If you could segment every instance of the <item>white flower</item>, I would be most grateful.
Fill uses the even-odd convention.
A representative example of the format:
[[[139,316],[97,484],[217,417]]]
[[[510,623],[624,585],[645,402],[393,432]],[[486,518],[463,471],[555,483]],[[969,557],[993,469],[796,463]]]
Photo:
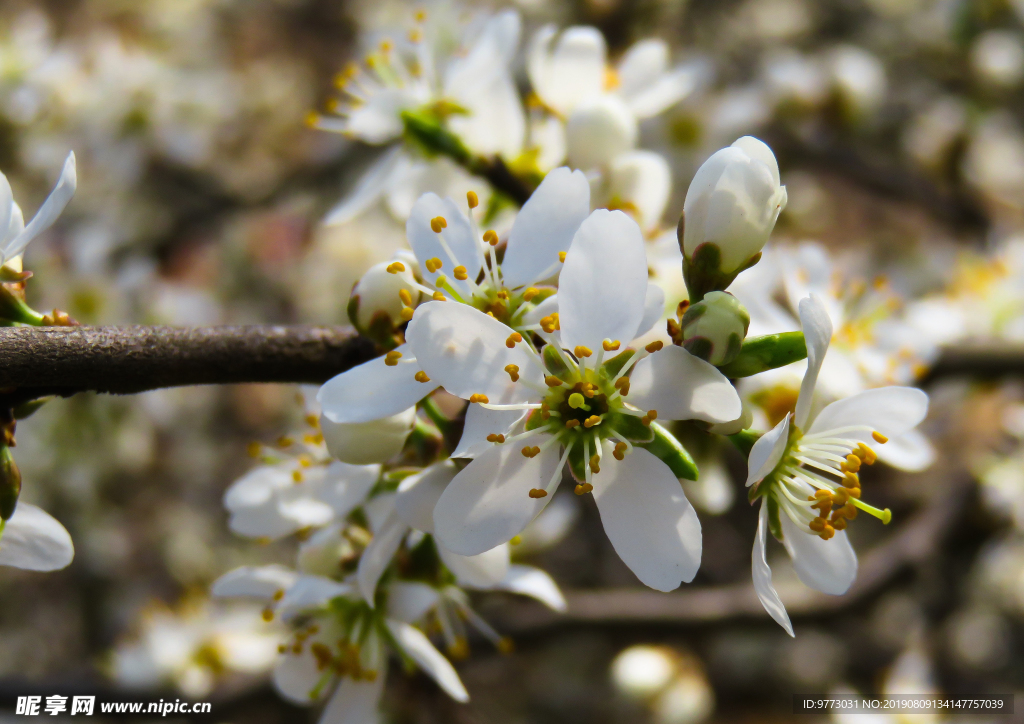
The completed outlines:
[[[672,470],[650,451],[634,445],[672,439],[653,419],[698,419],[716,423],[736,419],[742,409],[734,389],[715,368],[678,347],[653,344],[638,353],[630,349],[605,365],[604,356],[635,337],[644,322],[648,283],[643,240],[638,226],[622,212],[597,210],[578,229],[561,271],[557,313],[551,313],[533,331],[549,343],[542,358],[526,339],[510,339],[511,328],[467,305],[429,302],[418,309],[405,334],[421,368],[450,393],[471,401],[464,435],[491,444],[447,486],[434,511],[435,535],[443,546],[464,555],[474,555],[504,543],[523,530],[545,506],[560,482],[566,460],[580,481],[578,493],[593,491],[607,533],[618,553],[646,585],[668,591],[694,576],[700,559],[699,523]]]
[[[249,537],[274,540],[307,528],[324,526],[337,519],[343,520],[351,511],[364,502],[368,493],[380,476],[380,464],[354,465],[329,459],[322,438],[318,435],[310,435],[301,440],[282,439],[284,450],[269,450],[264,453],[268,463],[252,469],[229,487],[224,496],[224,504],[230,514],[229,525],[234,532]]]
[[[509,10],[466,28],[467,42],[452,50],[450,42],[451,28],[417,13],[417,24],[403,39],[383,41],[377,50],[366,57],[366,69],[352,64],[339,78],[338,85],[347,98],[332,109],[336,115],[312,115],[310,124],[319,129],[339,132],[375,145],[399,141],[405,128],[404,112],[415,112],[443,125],[473,152],[483,155],[500,155],[512,161],[521,152],[525,134],[525,115],[510,69],[519,41],[521,20],[516,12]],[[381,195],[406,183],[421,164],[400,145],[385,153],[364,175],[353,192],[328,213],[326,224],[346,223],[374,203]]]
[[[331,456],[349,465],[371,465],[375,463],[383,463],[398,455],[402,450],[412,430],[416,417],[415,406],[383,419],[360,423],[336,423],[322,415],[320,419],[320,425],[327,449]]]
[[[444,691],[456,701],[465,702],[470,698],[452,665],[433,645],[421,631],[405,621],[387,616],[369,606],[347,585],[322,576],[300,574],[280,566],[236,568],[213,583],[210,591],[214,596],[256,599],[266,603],[264,618],[270,620],[277,617],[296,626],[289,642],[281,646],[273,677],[275,686],[283,696],[297,703],[309,705],[330,697],[321,718],[323,724],[345,721],[376,722],[378,704],[383,691],[387,657],[391,645],[397,646],[399,655],[414,662],[437,682]]]
[[[492,229],[481,235],[470,207],[470,216],[464,215],[453,201],[427,193],[417,201],[407,223],[407,235],[423,279],[415,285],[420,298],[468,304],[490,313],[513,328],[508,332],[535,326],[547,307],[536,302],[546,295],[533,285],[555,275],[561,265],[560,255],[568,251],[575,233],[589,212],[590,190],[584,174],[561,167],[550,172],[519,213],[509,232],[503,261],[499,267],[494,250],[499,238]],[[385,355],[332,378],[317,394],[325,417],[336,423],[366,422],[394,415],[414,405],[438,386],[417,364],[407,345],[402,345]],[[402,319],[413,317],[412,294],[402,298]],[[396,261],[388,266],[395,276],[406,272],[408,262]]]
[[[685,257],[692,262],[704,244],[715,244],[721,256],[720,270],[726,274],[734,273],[749,262],[764,246],[787,199],[786,188],[781,185],[778,164],[770,148],[755,137],[744,136],[728,147],[717,151],[698,170],[691,182],[684,204],[684,226],[682,242]]]
[[[861,466],[873,464],[877,456],[872,447],[909,432],[924,419],[928,404],[927,394],[918,389],[906,387],[876,388],[830,404],[812,418],[811,406],[818,375],[832,335],[832,326],[823,303],[813,294],[798,305],[808,352],[808,365],[791,422],[789,415],[754,444],[749,456],[747,486],[757,485],[750,494],[763,499],[752,557],[754,586],[760,600],[771,616],[793,636],[788,615],[771,582],[771,572],[764,555],[768,528],[784,544],[800,580],[816,590],[835,595],[843,594],[855,580],[857,558],[845,534],[846,524],[862,510],[888,523],[891,514],[863,503],[858,472]]]
[[[75,156],[73,152],[67,156],[59,180],[32,220],[26,226],[20,206],[14,201],[11,188],[5,175],[0,172],[0,265],[6,264],[20,255],[31,241],[54,223],[74,194],[77,181]]]
[[[66,529],[55,519],[43,510],[27,503],[19,503],[11,517],[6,521],[0,521],[0,564],[28,570],[41,571],[51,571],[65,568],[73,560],[74,550],[72,540]]]

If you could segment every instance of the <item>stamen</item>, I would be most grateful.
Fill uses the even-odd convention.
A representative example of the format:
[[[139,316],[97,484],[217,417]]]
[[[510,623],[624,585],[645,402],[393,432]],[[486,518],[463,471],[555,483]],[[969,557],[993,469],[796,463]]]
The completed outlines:
[[[575,356],[579,359],[590,357],[593,354],[591,350],[585,346],[581,345],[577,345],[574,350]]]
[[[489,398],[484,394],[479,393],[475,393],[470,396],[469,403],[489,403]]]
[[[431,219],[430,224],[431,228],[434,233],[440,233],[442,229],[447,228],[447,223],[445,218],[441,216],[438,216]]]
[[[575,419],[571,419],[566,421],[565,426],[568,429],[573,429],[579,426],[580,424],[579,420]]]
[[[531,498],[538,499],[546,497],[548,495],[547,491],[539,488],[534,488],[529,491],[529,497]]]
[[[556,376],[552,375],[545,375],[545,383],[547,386],[552,388],[561,386],[564,382]]]
[[[612,453],[616,460],[623,461],[627,447],[626,443],[620,441],[616,443]]]
[[[645,350],[649,353],[653,353],[660,350],[664,347],[664,342],[657,340],[645,346]]]
[[[580,496],[593,491],[593,485],[588,483],[578,483],[575,487],[574,491],[576,495]]]
[[[385,355],[385,362],[386,366],[397,366],[398,360],[402,357],[402,353],[396,350],[392,350]]]
[[[456,280],[462,281],[466,281],[468,278],[468,273],[466,267],[459,265],[453,270],[453,274]]]
[[[529,302],[540,293],[540,290],[533,287],[530,287],[523,292],[522,297],[525,302]]]
[[[424,263],[426,268],[427,268],[428,272],[433,273],[440,269],[443,265],[442,261],[436,257],[427,259]]]
[[[386,271],[389,273],[394,274],[405,271],[405,267],[403,263],[399,261],[395,261],[386,267]]]
[[[597,415],[592,415],[584,421],[584,427],[589,429],[602,422],[602,418]]]
[[[564,263],[566,258],[567,252],[563,251],[559,251],[561,252],[558,252],[558,257],[560,262]]]
[[[884,444],[888,442],[888,438],[880,433],[876,431],[872,431],[872,438],[880,444]]]
[[[510,377],[512,382],[517,382],[519,379],[519,367],[514,364],[509,364],[504,367],[504,370],[508,373]]]
[[[415,311],[412,307],[406,306],[401,311],[400,316],[403,321],[409,321],[413,318]]]
[[[505,442],[505,436],[502,434],[492,434],[487,435],[486,440],[489,442],[496,443],[500,444]]]
[[[497,234],[494,230],[489,230],[484,233],[482,238],[486,242],[491,246],[497,246],[499,242],[499,238]]]
[[[443,293],[439,291],[435,291],[432,295],[432,298],[436,301],[440,301],[442,302],[447,300]]]
[[[534,457],[540,453],[540,448],[537,446],[525,446],[521,451],[524,457],[530,458]]]
[[[620,347],[620,340],[614,340],[605,339],[602,344],[604,351],[617,351]]]
[[[422,370],[417,372],[414,376],[415,380],[422,383],[426,383],[430,381],[429,376]]]
[[[506,348],[513,349],[517,343],[522,342],[523,338],[519,332],[514,332],[510,334],[506,341]]]
[[[412,298],[410,293],[407,289],[400,289],[398,295],[404,306],[408,307],[412,307]]]
[[[479,204],[479,198],[476,192],[472,191],[467,191],[467,202],[470,209],[476,208]]]

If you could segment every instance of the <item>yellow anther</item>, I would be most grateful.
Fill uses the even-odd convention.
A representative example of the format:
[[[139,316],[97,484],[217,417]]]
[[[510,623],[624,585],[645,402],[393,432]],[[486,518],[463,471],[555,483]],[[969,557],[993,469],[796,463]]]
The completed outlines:
[[[591,457],[589,463],[592,472],[596,474],[600,472],[600,468],[599,466],[600,460],[599,456],[596,454]]]
[[[556,312],[541,319],[540,322],[541,327],[545,332],[550,333],[560,329],[559,314]]]
[[[820,518],[815,518],[808,523],[810,530],[816,533],[820,533],[824,528],[825,520],[819,517]]]
[[[314,128],[318,126],[320,120],[320,116],[317,112],[313,111],[309,111],[305,117],[305,124],[307,127]]]
[[[835,530],[832,525],[826,522],[823,526],[823,530],[819,533],[819,537],[820,537],[824,540],[828,540],[832,538],[835,534]]]
[[[423,38],[423,32],[418,28],[414,28],[409,31],[408,36],[409,41],[415,44],[421,42]]]
[[[531,498],[538,499],[546,497],[548,493],[542,489],[534,488],[529,491],[529,497]]]
[[[645,414],[645,415],[640,418],[641,423],[645,426],[650,426],[651,422],[652,421],[650,417]]]
[[[469,647],[466,638],[462,636],[457,636],[451,644],[447,648],[447,653],[451,659],[460,660],[467,658],[469,655]]]
[[[884,444],[888,442],[888,438],[877,431],[872,431],[872,438],[880,444]]]
[[[287,652],[288,648],[285,644],[279,644],[278,647],[278,652],[279,654],[283,654]]]
[[[467,192],[467,202],[470,209],[476,208],[479,204],[479,197],[475,191],[471,190]]]
[[[469,403],[488,403],[489,399],[487,395],[479,393],[475,393],[470,396]]]
[[[430,224],[432,230],[436,233],[440,233],[442,229],[447,228],[447,223],[444,217],[438,216],[431,219]]]
[[[586,358],[592,356],[592,351],[588,347],[581,345],[577,345],[574,350],[574,354],[578,359],[582,358]]]
[[[613,457],[620,461],[624,459],[625,453],[628,447],[625,442],[617,442],[613,450]]]
[[[510,377],[512,382],[516,382],[520,379],[519,371],[519,367],[514,364],[509,364],[504,367],[504,370],[508,373]]]
[[[862,494],[862,490],[859,486],[854,488],[847,488],[848,493],[852,499],[853,498],[860,499]]]
[[[504,443],[506,437],[502,434],[490,434],[486,436],[486,441],[499,444]]]
[[[831,498],[833,506],[840,507],[845,505],[849,498],[849,493],[843,488],[837,488],[832,494],[832,498]]]
[[[509,294],[507,290],[502,289],[496,292],[496,298],[503,300],[509,300]]]
[[[499,242],[499,238],[497,233],[493,230],[487,230],[483,235],[483,240],[488,243],[492,246],[497,246]]]
[[[409,321],[413,318],[415,311],[411,306],[407,306],[402,308],[400,316],[403,321]]]
[[[602,342],[602,346],[605,351],[617,351],[620,347],[620,340],[609,340],[607,339]]]
[[[541,292],[532,286],[524,291],[522,297],[524,301],[529,302]]]
[[[486,314],[491,317],[494,318],[495,318],[494,312],[492,311],[487,311]]]
[[[861,459],[856,455],[851,453],[846,458],[845,462],[840,467],[841,472],[858,472],[861,466]]]
[[[433,273],[440,269],[443,265],[442,261],[438,257],[434,257],[426,260],[424,263],[429,273]]]
[[[871,465],[877,461],[877,454],[869,447],[863,443],[859,443],[858,448],[854,451],[862,460],[864,464]]]
[[[575,419],[570,419],[566,421],[565,426],[568,429],[573,429],[579,426],[580,424],[579,420]]]
[[[443,293],[439,291],[435,291],[431,297],[436,301],[443,302],[447,300]]]
[[[318,642],[310,646],[310,650],[316,660],[316,666],[318,670],[322,671],[326,669],[328,665],[332,662],[333,658],[331,651],[325,644]]]
[[[459,265],[453,270],[453,274],[456,280],[463,281],[468,280],[468,273],[466,267]]]
[[[306,468],[312,467],[313,462],[307,455],[303,455],[298,458],[298,462],[301,467]]]
[[[645,346],[645,350],[649,353],[653,353],[660,350],[664,347],[664,342],[657,340]]]
[[[844,472],[842,483],[846,488],[858,488],[860,485],[859,477],[856,473],[848,472]]]
[[[540,448],[537,446],[525,446],[521,451],[524,456],[528,458],[532,458],[540,453]]]
[[[592,491],[594,487],[588,483],[581,483],[576,485],[574,491],[576,495],[583,495]]]
[[[303,476],[300,470],[295,470],[292,474],[292,478],[294,483],[301,483],[303,479]]]
[[[583,395],[577,392],[571,393],[568,398],[568,403],[570,407],[574,409],[578,409],[582,407],[585,403],[585,399]]]
[[[514,546],[519,545],[522,541],[522,540],[521,536],[517,535],[515,536],[509,540],[509,544]]]
[[[311,427],[315,428],[319,428],[319,420],[317,416],[312,414],[309,414],[304,417],[304,421]]]
[[[426,383],[430,381],[429,377],[424,371],[420,370],[414,376],[415,380],[421,383]]]
[[[546,375],[545,378],[545,384],[549,387],[557,387],[563,384],[562,380],[556,376],[552,375]]]
[[[283,437],[279,437],[276,443],[278,447],[285,448],[289,447],[294,444],[294,440],[290,437],[286,436],[281,436]]]
[[[385,355],[385,366],[397,366],[399,360],[402,356],[402,353],[396,350],[392,350]]]
[[[515,645],[513,640],[508,637],[501,637],[497,643],[497,648],[500,653],[507,655],[513,653],[515,650]]]
[[[836,517],[838,514],[838,510],[830,520],[830,524],[833,526],[834,530],[839,531],[844,530],[847,526],[847,520],[843,517]]]
[[[831,494],[828,490],[820,489],[815,491],[812,498],[808,498],[810,499],[823,500],[821,499],[831,498]]]
[[[420,9],[414,14],[414,18],[416,22],[421,23],[425,21],[427,16],[426,10]]]
[[[602,421],[600,416],[596,415],[592,415],[583,422],[585,428],[589,428],[593,427],[598,424]]]
[[[656,420],[658,416],[658,414],[656,410],[652,409],[647,411],[647,417],[651,420]]]
[[[267,607],[262,610],[262,617],[264,621],[269,622],[273,620],[274,616],[274,612],[272,608]]]
[[[506,347],[510,349],[514,348],[517,343],[522,342],[523,338],[521,334],[517,332],[512,332],[506,340]]]
[[[410,293],[407,289],[401,289],[398,294],[400,299],[405,306],[410,307],[412,306],[412,297]]]
[[[280,601],[284,597],[285,593],[284,589],[277,589],[272,597],[274,601]]]
[[[390,40],[386,39],[381,41],[379,47],[381,52],[385,54],[389,53],[392,50],[393,46]]]
[[[560,262],[564,263],[566,258],[567,252],[563,251],[559,251],[561,252],[558,252],[558,257]]]
[[[404,271],[406,269],[403,263],[399,261],[395,261],[390,264],[386,267],[386,272],[393,274],[397,274]]]
[[[260,456],[262,448],[262,445],[258,442],[254,441],[250,442],[247,448],[248,455],[253,458],[256,458]]]

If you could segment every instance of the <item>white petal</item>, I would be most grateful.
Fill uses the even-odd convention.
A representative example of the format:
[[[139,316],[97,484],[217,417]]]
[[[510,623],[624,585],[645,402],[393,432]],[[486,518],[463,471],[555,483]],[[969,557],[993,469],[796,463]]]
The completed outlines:
[[[550,608],[558,612],[563,612],[568,608],[565,599],[555,581],[543,570],[530,566],[514,564],[509,567],[506,577],[495,587],[510,592],[531,597],[543,603]]]
[[[526,411],[508,410],[495,410],[484,408],[479,405],[471,405],[467,408],[463,433],[455,450],[451,455],[452,458],[473,458],[481,454],[495,444],[486,440],[489,434],[501,434],[508,435],[511,429],[526,415]]]
[[[605,76],[606,50],[604,38],[596,28],[575,25],[564,31],[543,66],[535,60],[531,65],[531,77],[535,90],[545,103],[564,115],[571,111],[578,103],[600,94],[603,88]],[[549,48],[554,33],[545,27],[538,36],[530,53],[539,54],[545,40]]]
[[[736,419],[742,414],[742,404],[734,387],[718,369],[678,346],[669,345],[636,363],[630,377],[630,389],[625,401],[643,410],[656,409],[660,418],[671,420],[698,419],[713,423],[728,422]]]
[[[350,465],[367,465],[386,462],[400,453],[412,429],[416,415],[416,407],[411,407],[392,416],[373,421],[360,423],[336,423],[321,415],[321,428],[328,451],[332,457]]]
[[[693,93],[706,79],[710,74],[709,65],[705,62],[697,61],[676,68],[662,75],[653,83],[642,90],[627,97],[627,104],[638,119],[643,119],[658,115]]]
[[[299,614],[324,607],[332,599],[349,595],[352,589],[349,585],[343,584],[323,576],[313,575],[302,575],[287,591],[277,606],[277,612],[283,620],[289,620]]]
[[[433,533],[433,510],[447,486],[459,471],[453,462],[445,461],[430,466],[419,473],[405,478],[399,486],[395,500],[395,510],[400,519],[408,526],[427,533]]]
[[[542,275],[558,263],[558,254],[569,249],[576,231],[590,212],[590,185],[583,173],[563,167],[550,171],[519,212],[509,234],[506,252],[501,267],[504,284],[511,289],[541,281]]]
[[[422,267],[428,259],[437,258],[442,262],[442,268],[436,272],[423,271],[424,278],[432,285],[440,274],[445,275],[453,287],[464,297],[469,297],[471,290],[468,281],[459,281],[454,278],[454,268],[459,265],[466,267],[469,280],[475,280],[484,263],[480,240],[475,238],[469,221],[451,199],[443,199],[433,193],[427,193],[420,197],[414,205],[406,224],[406,230],[408,241]],[[443,217],[447,225],[439,235],[431,229],[431,220],[437,217]],[[444,248],[439,239],[443,239],[451,255]]]
[[[469,700],[469,695],[451,664],[429,641],[423,633],[409,624],[387,619],[386,625],[399,647],[451,697],[457,701],[464,703]]]
[[[795,636],[791,622],[785,607],[772,583],[772,574],[766,559],[766,538],[768,525],[766,504],[762,502],[759,514],[757,532],[752,553],[752,575],[754,588],[757,595],[764,608],[775,621],[784,628],[790,636]]]
[[[317,400],[323,409],[323,415],[333,422],[342,423],[367,422],[393,416],[413,406],[436,388],[437,384],[417,382],[414,375],[422,368],[416,364],[399,362],[396,366],[388,366],[384,357],[378,357],[338,375],[324,384],[317,395]],[[413,355],[409,345],[402,345],[395,350],[407,357]]]
[[[919,472],[928,468],[934,463],[937,456],[935,448],[924,434],[917,430],[911,430],[901,435],[891,439],[885,444],[874,448],[880,460],[888,465],[907,472]]]
[[[319,724],[376,724],[380,723],[379,702],[384,691],[385,671],[380,671],[373,681],[355,680],[350,677],[343,677],[320,717]]]
[[[644,314],[637,332],[638,337],[650,331],[663,317],[665,313],[665,293],[661,286],[654,283],[648,283],[645,299],[645,305]]]
[[[235,533],[246,537],[275,540],[291,534],[302,528],[303,524],[286,515],[276,497],[258,505],[243,507],[230,512],[229,527]]]
[[[820,299],[816,295],[812,294],[799,302],[799,313],[807,350],[807,370],[802,382],[794,417],[794,426],[805,430],[810,411],[817,378],[831,339],[833,331],[831,321]]]
[[[378,89],[370,94],[366,102],[352,108],[348,115],[345,132],[370,144],[380,144],[396,139],[402,134],[403,126],[401,112],[416,103],[413,95],[401,89],[395,88]]]
[[[438,552],[444,564],[455,576],[460,586],[476,588],[488,588],[496,585],[502,581],[508,573],[510,561],[508,544],[503,544],[483,553],[471,556],[465,556],[454,553],[448,550],[442,545],[438,545]]]
[[[233,512],[244,509],[260,506],[268,502],[280,491],[285,489],[293,483],[291,467],[282,465],[264,465],[252,469],[232,484],[224,494],[223,503],[228,510]]]
[[[905,434],[918,425],[926,417],[928,406],[928,396],[921,389],[906,387],[883,387],[864,391],[854,396],[831,403],[818,414],[808,432],[815,433],[836,430],[849,426],[867,426],[870,430],[843,432],[841,436],[860,440],[876,446],[870,431],[877,431],[889,438],[896,438]]]
[[[357,571],[357,579],[360,592],[369,605],[373,608],[377,584],[380,578],[391,562],[408,530],[408,526],[395,513],[391,513],[379,529],[375,531],[371,541],[364,551],[360,559]]]
[[[637,221],[643,229],[649,230],[659,225],[671,192],[671,171],[665,158],[658,153],[642,150],[635,150],[620,155],[614,158],[609,168],[609,199],[621,208],[630,208],[635,210]]]
[[[271,601],[275,595],[290,588],[299,579],[300,573],[280,565],[273,564],[264,566],[245,566],[234,569],[224,574],[211,584],[210,593],[216,597],[245,597]]]
[[[417,362],[433,382],[440,384],[450,393],[466,399],[477,393],[487,395],[492,403],[535,398],[537,394],[522,384],[514,385],[504,368],[510,364],[518,365],[520,377],[543,386],[543,371],[535,355],[526,351],[524,344],[518,344],[512,349],[507,348],[506,341],[513,330],[497,320],[468,305],[450,302],[429,302],[418,307],[406,333],[407,342],[417,355]]]
[[[278,660],[273,673],[273,683],[280,694],[285,698],[299,704],[308,705],[318,699],[312,695],[324,673],[318,669],[316,660],[308,646],[304,646],[301,654],[293,654],[291,649]],[[321,696],[327,691],[329,687],[322,687],[320,692]]]
[[[35,571],[52,571],[62,569],[70,564],[74,555],[74,548],[70,535],[60,522],[38,507],[27,503],[19,503],[7,523],[0,538],[0,564]]]
[[[411,163],[409,158],[404,152],[404,147],[399,144],[387,150],[369,167],[356,184],[354,189],[329,211],[324,220],[323,224],[332,225],[348,223],[378,201],[395,177],[408,170]]]
[[[650,38],[642,40],[633,44],[626,52],[620,60],[616,69],[619,83],[618,90],[625,95],[630,96],[653,84],[668,69],[669,50],[668,46],[663,40]]]
[[[321,486],[318,486],[317,497],[332,508],[337,518],[344,518],[357,506],[363,503],[367,495],[380,476],[380,465],[351,465],[340,462],[332,462],[328,467]]]
[[[526,458],[521,453],[524,443],[499,444],[479,456],[454,478],[439,501],[434,512],[435,534],[440,544],[452,551],[464,555],[476,555],[508,541],[523,530],[550,501],[553,494],[537,499],[529,497],[529,490],[546,486],[555,473],[559,459],[558,445],[551,445],[534,458]],[[542,446],[548,436],[540,435],[529,439],[528,444]]]
[[[699,567],[701,555],[701,527],[695,511],[687,499],[678,480],[665,463],[646,450],[636,447],[622,462],[612,459],[610,443],[605,443],[606,453],[600,472],[593,476],[593,493],[606,534],[619,556],[645,585],[660,591],[671,591],[692,580]]]
[[[765,478],[772,471],[782,458],[785,451],[789,436],[789,426],[790,416],[788,415],[774,427],[774,428],[760,437],[754,444],[750,452],[748,460],[748,472],[746,488]]]
[[[753,159],[759,161],[765,165],[771,174],[775,184],[779,184],[781,180],[778,164],[775,156],[770,147],[762,141],[752,136],[743,136],[732,143],[731,146],[740,149]]]
[[[425,583],[402,581],[395,581],[390,585],[387,603],[387,617],[408,623],[418,622],[427,612],[436,607],[440,599],[437,589]]]
[[[619,156],[631,150],[636,145],[639,131],[636,118],[621,99],[615,96],[603,95],[580,103],[569,116],[566,122],[566,136],[567,154],[570,165],[587,170],[602,168],[610,164]]]
[[[58,182],[36,214],[20,234],[3,248],[3,262],[20,254],[30,241],[52,225],[63,211],[75,192],[77,183],[75,154],[70,152],[65,162]]]
[[[639,228],[633,220],[620,211],[595,210],[582,224],[576,234],[561,272],[558,304],[562,339],[567,348],[572,349],[581,344],[595,351],[600,348],[604,340],[618,340],[625,345],[634,338],[644,314],[648,275],[643,238]]]
[[[825,540],[809,532],[798,529],[784,513],[780,517],[783,534],[783,542],[793,561],[793,565],[801,581],[808,586],[822,592],[834,595],[840,595],[846,592],[855,579],[857,571],[857,557],[848,540],[846,531],[837,531],[831,539]]]
[[[313,497],[314,490],[309,489],[304,485],[298,485],[284,492],[279,498],[278,507],[282,516],[295,524],[297,530],[325,525],[333,520],[335,516],[334,511],[331,506]]]
[[[15,237],[13,236],[8,236],[16,206],[13,199],[13,194],[7,177],[0,171],[0,246]]]

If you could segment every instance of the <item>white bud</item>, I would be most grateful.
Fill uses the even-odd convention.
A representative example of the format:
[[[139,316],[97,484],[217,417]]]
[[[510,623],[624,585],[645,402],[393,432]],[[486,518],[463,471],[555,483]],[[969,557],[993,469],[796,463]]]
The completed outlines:
[[[770,148],[758,139],[746,136],[714,154],[699,168],[690,185],[684,204],[685,219],[682,243],[685,257],[691,258],[695,250],[704,243],[715,243],[721,254],[720,271],[727,274],[735,272],[763,248],[787,199],[786,188],[781,185],[778,164]]]
[[[399,296],[402,289],[408,292],[414,304],[418,301],[420,294],[415,285],[412,269],[408,261],[403,260],[396,262],[382,262],[371,267],[358,281],[352,291],[352,297],[358,297],[358,306],[354,323],[362,330],[369,329],[374,318],[379,313],[385,313],[395,325],[401,324],[401,310],[406,306]],[[396,263],[402,264],[405,269],[396,273],[387,272],[388,267]]]
[[[738,353],[749,326],[749,314],[735,297],[727,292],[715,291],[706,294],[703,300],[690,306],[684,314],[681,321],[683,346],[694,354],[717,366],[729,363]]]
[[[324,416],[320,418],[321,429],[329,453],[335,458],[343,462],[354,465],[364,465],[385,462],[400,453],[412,429],[416,413],[415,406],[390,417],[363,423],[334,423]]]

